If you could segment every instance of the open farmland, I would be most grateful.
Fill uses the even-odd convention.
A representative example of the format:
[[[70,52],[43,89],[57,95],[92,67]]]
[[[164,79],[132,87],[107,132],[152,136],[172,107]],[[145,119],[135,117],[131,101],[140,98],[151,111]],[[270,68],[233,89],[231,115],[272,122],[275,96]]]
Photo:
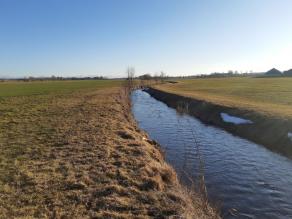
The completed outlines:
[[[130,112],[130,102],[121,81],[107,81],[20,82],[6,82],[0,83],[0,211],[0,218],[135,218],[166,217],[172,215],[182,215],[188,218],[209,218],[214,216],[213,210],[197,196],[189,196],[178,182],[174,171],[164,160],[156,143],[149,139],[147,135],[138,128]]]
[[[120,80],[67,80],[63,81],[48,81],[26,82],[11,81],[7,82],[0,82],[0,97],[24,96],[33,95],[40,95],[56,93],[68,93],[79,90],[83,89],[87,90],[92,89],[100,89],[110,87],[114,87],[121,86],[123,82]]]
[[[286,118],[287,117],[292,118],[292,78],[221,78],[216,79],[212,78],[213,79],[203,79],[181,80],[174,84],[167,83],[167,84],[156,86],[161,90],[185,96],[191,97],[220,105],[244,109],[255,111],[259,113],[271,116],[282,117]]]

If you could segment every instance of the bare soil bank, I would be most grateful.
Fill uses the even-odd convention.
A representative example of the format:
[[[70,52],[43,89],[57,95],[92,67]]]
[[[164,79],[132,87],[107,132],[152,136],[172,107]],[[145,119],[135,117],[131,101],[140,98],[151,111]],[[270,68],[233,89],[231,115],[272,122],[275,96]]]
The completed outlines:
[[[131,115],[129,100],[121,88],[108,88],[102,90],[74,92],[73,94],[18,97],[14,97],[2,100],[0,110],[1,119],[0,124],[1,131],[0,136],[1,159],[0,172],[0,218],[182,218],[218,218],[213,210],[196,195],[190,195],[179,183],[175,172],[164,160],[158,145],[139,129]]]
[[[288,132],[292,132],[292,120],[288,119],[286,120],[282,118],[267,116],[256,112],[233,107],[229,107],[218,105],[208,102],[167,92],[154,88],[150,88],[146,91],[155,98],[165,103],[169,106],[177,109],[182,108],[187,109],[188,113],[196,117],[205,123],[218,126],[236,135],[247,139],[259,144],[263,145],[271,150],[282,154],[288,157],[292,158],[292,142],[288,136]],[[250,120],[254,123],[251,124],[240,124],[238,125],[231,123],[224,122],[219,113],[226,113],[230,115]]]

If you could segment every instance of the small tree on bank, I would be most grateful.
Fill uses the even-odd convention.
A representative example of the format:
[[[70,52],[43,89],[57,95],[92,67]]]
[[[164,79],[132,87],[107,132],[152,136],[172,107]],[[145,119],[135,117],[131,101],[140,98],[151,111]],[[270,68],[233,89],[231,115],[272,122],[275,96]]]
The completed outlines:
[[[166,73],[165,73],[162,71],[161,70],[160,77],[160,81],[163,82],[165,81],[166,77]]]
[[[130,92],[134,87],[135,70],[135,68],[133,67],[128,67],[126,71],[127,76],[126,81],[126,86],[127,92]]]

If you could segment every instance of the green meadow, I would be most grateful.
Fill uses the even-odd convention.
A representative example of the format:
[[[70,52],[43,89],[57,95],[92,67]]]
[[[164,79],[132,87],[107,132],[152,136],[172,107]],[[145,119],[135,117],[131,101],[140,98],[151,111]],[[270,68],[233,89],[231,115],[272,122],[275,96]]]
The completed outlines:
[[[158,85],[158,88],[162,90],[178,94],[185,96],[189,96],[198,99],[203,100],[217,104],[226,106],[242,108],[250,110],[254,110],[260,113],[276,116],[288,117],[292,117],[292,78],[262,78],[240,77],[232,78],[216,78],[202,79],[180,80],[174,84],[168,84]]]
[[[118,86],[122,84],[122,80],[69,80],[67,81],[42,81],[24,82],[14,81],[4,82],[0,82],[0,97],[26,96],[33,95],[37,95],[55,93],[66,93],[83,89],[99,89],[109,87],[113,87]]]

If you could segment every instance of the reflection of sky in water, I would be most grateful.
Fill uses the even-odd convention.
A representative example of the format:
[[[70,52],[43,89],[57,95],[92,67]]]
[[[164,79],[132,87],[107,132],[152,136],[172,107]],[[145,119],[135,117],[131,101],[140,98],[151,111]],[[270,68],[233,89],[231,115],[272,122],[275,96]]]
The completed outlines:
[[[135,91],[132,96],[133,106],[133,113],[141,128],[145,130],[149,133],[150,137],[158,141],[166,152],[166,160],[173,165],[184,182],[188,183],[187,175],[194,179],[197,179],[198,167],[198,152],[203,157],[205,165],[205,176],[209,197],[214,203],[221,203],[223,212],[227,219],[234,217],[228,213],[228,209],[236,208],[239,212],[237,218],[271,218],[275,219],[280,218],[292,218],[292,161],[277,154],[271,152],[263,147],[238,137],[232,135],[221,129],[205,125],[198,120],[187,115],[178,114],[174,109],[168,107],[163,103],[158,101],[151,97],[147,93],[140,91]]]
[[[292,132],[288,132],[287,137],[288,135],[288,139],[289,137],[292,142]]]

